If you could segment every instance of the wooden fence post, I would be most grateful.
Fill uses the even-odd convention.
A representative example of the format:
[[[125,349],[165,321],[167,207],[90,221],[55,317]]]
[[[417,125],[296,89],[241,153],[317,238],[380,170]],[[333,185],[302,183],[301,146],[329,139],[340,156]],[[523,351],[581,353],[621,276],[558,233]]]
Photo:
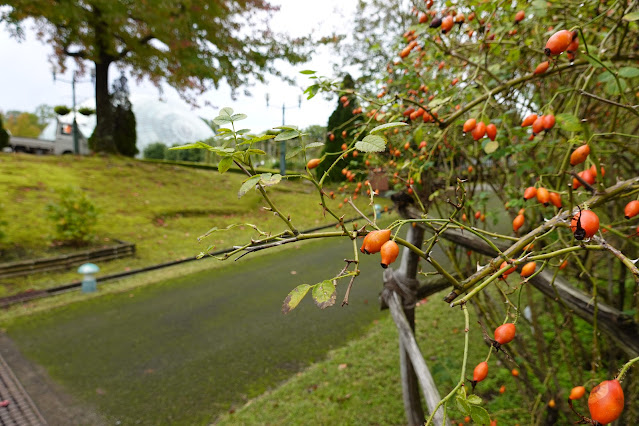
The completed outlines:
[[[400,366],[404,406],[409,425],[422,425],[425,419],[419,388],[420,382],[430,411],[432,410],[441,398],[434,384],[432,377],[416,343],[414,336],[415,326],[415,306],[419,284],[416,278],[419,257],[404,247],[399,267],[395,272],[391,267],[384,272],[384,290],[382,294],[382,303],[389,307],[394,320],[398,328],[399,336]],[[419,227],[409,227],[406,240],[419,247],[423,241],[424,230]],[[447,424],[441,411],[435,419],[435,425]],[[401,297],[401,306],[399,302]]]

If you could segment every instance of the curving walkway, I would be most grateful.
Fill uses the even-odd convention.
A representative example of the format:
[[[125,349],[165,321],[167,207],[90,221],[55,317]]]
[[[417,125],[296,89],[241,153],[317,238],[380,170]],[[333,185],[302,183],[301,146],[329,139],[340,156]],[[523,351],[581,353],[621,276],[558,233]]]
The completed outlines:
[[[2,356],[0,351],[0,426],[8,425],[32,426],[46,425],[46,422],[20,382]]]

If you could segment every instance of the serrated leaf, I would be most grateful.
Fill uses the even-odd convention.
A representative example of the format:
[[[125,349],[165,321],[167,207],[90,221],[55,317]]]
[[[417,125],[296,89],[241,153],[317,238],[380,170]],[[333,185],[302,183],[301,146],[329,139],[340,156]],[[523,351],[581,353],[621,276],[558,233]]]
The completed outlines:
[[[561,128],[567,131],[576,132],[582,130],[581,122],[577,117],[571,114],[567,113],[562,113],[555,116],[556,120]]]
[[[226,116],[231,117],[229,116],[233,115],[233,109],[229,107],[225,107],[220,110],[220,116]]]
[[[239,145],[253,144],[254,143],[263,141],[275,138],[277,136],[275,135],[270,135],[266,134],[268,135],[257,136],[245,141],[238,144]]]
[[[215,118],[214,117],[213,122],[217,125],[223,125],[227,124],[231,122],[231,120],[229,116],[219,116]]]
[[[245,114],[239,113],[231,116],[231,120],[234,121],[238,121],[246,119],[248,116]]]
[[[309,75],[311,75],[316,73],[316,71],[310,70],[309,70],[304,70],[299,72],[302,74]]]
[[[496,151],[499,146],[499,143],[496,141],[491,141],[487,142],[484,148],[484,152],[487,154],[490,154]]]
[[[219,161],[218,165],[218,169],[219,173],[223,173],[227,171],[231,166],[233,163],[233,158],[231,157],[224,157]]]
[[[251,189],[255,187],[260,180],[261,176],[259,175],[255,175],[246,180],[242,185],[238,193],[238,198],[240,198],[244,195]]]
[[[213,147],[205,143],[201,142],[197,142],[180,146],[174,147],[169,148],[169,150],[175,150],[194,149],[205,149],[210,150],[215,147]]]
[[[318,92],[319,90],[319,86],[317,85],[310,85],[304,92],[304,93],[308,93],[307,100],[309,100],[313,98]]]
[[[614,95],[619,95],[623,90],[624,92],[627,88],[627,84],[625,80],[621,79],[620,79],[618,85],[616,80],[612,80],[608,82],[605,86],[605,92],[609,95],[613,96]],[[620,85],[621,87],[621,92],[620,89]]]
[[[428,107],[431,109],[438,107],[450,101],[451,99],[451,97],[447,97],[442,99],[436,98],[429,102]]]
[[[301,147],[295,147],[294,149],[290,150],[287,151],[286,156],[286,160],[288,160],[300,154],[303,150]]]
[[[311,288],[311,286],[307,284],[303,284],[298,286],[289,293],[285,299],[282,308],[282,313],[286,314],[296,308],[301,301]]]
[[[382,132],[389,129],[399,127],[406,126],[409,124],[402,122],[390,122],[392,123],[388,123],[377,126],[369,132],[372,136],[373,135],[377,133]]]
[[[471,407],[466,400],[458,395],[456,397],[456,402],[459,409],[461,413],[465,416],[466,416],[470,415],[471,411]]]
[[[320,309],[324,309],[331,306],[335,304],[336,298],[336,291],[335,284],[330,280],[326,280],[322,282],[315,285],[312,292],[312,296],[316,304]]]
[[[280,174],[276,174],[272,175],[271,173],[265,173],[261,175],[260,182],[263,186],[272,186],[277,184],[281,181],[282,177]]]
[[[275,137],[275,141],[283,141],[293,139],[299,136],[299,132],[296,130],[285,130],[279,134]]]
[[[626,78],[632,78],[639,77],[639,68],[631,67],[621,67],[618,72],[619,76]]]
[[[599,68],[602,66],[600,62],[599,62],[597,57],[595,60],[595,57],[591,57],[591,55],[584,55],[585,59],[595,68]]]
[[[639,12],[633,12],[623,16],[622,19],[628,22],[636,21],[639,20]]]
[[[471,394],[473,395],[469,395],[467,398],[468,403],[474,405],[478,405],[482,404],[483,401],[482,398],[477,395]]]
[[[361,141],[356,142],[355,147],[359,150],[363,152],[383,152],[386,148],[386,141],[383,137],[376,135],[368,135]]]
[[[305,149],[316,148],[316,147],[320,147],[326,145],[322,142],[314,142],[307,144],[305,147]]]
[[[490,416],[484,408],[474,405],[470,407],[470,414],[474,422],[480,425],[489,425],[491,420],[490,421]]]

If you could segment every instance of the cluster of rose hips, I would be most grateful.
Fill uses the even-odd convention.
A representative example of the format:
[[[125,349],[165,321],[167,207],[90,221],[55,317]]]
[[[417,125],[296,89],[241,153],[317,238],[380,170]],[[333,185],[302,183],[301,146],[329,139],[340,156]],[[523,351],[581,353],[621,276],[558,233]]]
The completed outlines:
[[[394,241],[390,239],[391,233],[390,229],[383,229],[369,232],[364,239],[360,251],[363,253],[368,254],[381,253],[381,267],[386,268],[397,259],[399,252],[399,247]]]
[[[486,136],[492,141],[494,141],[496,137],[497,133],[497,128],[495,124],[491,123],[487,125],[483,122],[479,122],[474,118],[470,118],[464,123],[463,128],[463,132],[466,133],[470,132],[474,140],[477,141],[481,139]]]

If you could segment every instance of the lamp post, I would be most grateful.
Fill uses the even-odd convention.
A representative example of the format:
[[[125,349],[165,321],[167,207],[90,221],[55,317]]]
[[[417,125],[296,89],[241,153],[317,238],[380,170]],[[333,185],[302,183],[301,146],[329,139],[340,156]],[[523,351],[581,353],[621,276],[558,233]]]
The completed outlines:
[[[286,142],[281,140],[280,145],[280,175],[284,176],[286,172]],[[285,126],[285,113],[286,109],[295,108],[294,106],[286,106],[283,102],[282,107],[282,126]],[[297,108],[301,108],[301,102],[302,98],[300,94],[298,97],[298,103]],[[267,92],[266,97],[266,106],[270,108],[269,101],[269,95]]]
[[[88,81],[77,81],[77,72],[75,69],[73,72],[71,81],[58,79],[62,82],[71,84],[72,88],[72,106],[73,114],[72,133],[74,150],[74,154],[79,154],[79,143],[77,122],[76,117],[77,117],[76,102],[76,82],[83,83],[90,82]],[[92,71],[91,76],[92,76],[91,81],[93,84],[95,81],[95,71]],[[53,78],[54,82],[58,81],[55,71],[53,71]]]

